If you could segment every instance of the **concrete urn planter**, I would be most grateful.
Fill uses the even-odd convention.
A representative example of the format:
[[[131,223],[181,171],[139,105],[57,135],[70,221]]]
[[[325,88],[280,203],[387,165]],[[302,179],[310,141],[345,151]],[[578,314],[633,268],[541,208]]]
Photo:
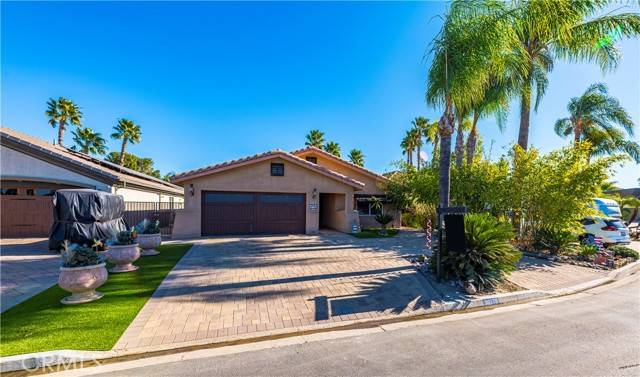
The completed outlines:
[[[140,250],[137,243],[136,244],[126,245],[110,245],[106,253],[109,262],[115,264],[115,267],[109,269],[109,272],[114,273],[120,273],[134,271],[140,267],[131,264],[140,257]]]
[[[154,256],[160,253],[154,249],[161,245],[162,240],[161,233],[155,234],[137,234],[136,240],[142,250],[141,256]]]
[[[103,297],[103,293],[94,291],[106,282],[108,274],[104,263],[96,265],[79,267],[60,267],[60,271],[58,285],[63,289],[73,294],[63,298],[60,302],[64,304],[78,304],[85,303],[97,300]]]

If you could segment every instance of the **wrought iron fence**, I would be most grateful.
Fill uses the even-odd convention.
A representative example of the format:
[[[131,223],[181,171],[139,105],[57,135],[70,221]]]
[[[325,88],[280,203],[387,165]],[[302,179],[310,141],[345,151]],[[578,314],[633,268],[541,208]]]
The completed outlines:
[[[184,208],[184,203],[168,202],[125,202],[125,212],[123,217],[128,226],[134,226],[145,219],[152,220],[157,218],[160,222],[161,233],[164,235],[171,235],[176,211]]]

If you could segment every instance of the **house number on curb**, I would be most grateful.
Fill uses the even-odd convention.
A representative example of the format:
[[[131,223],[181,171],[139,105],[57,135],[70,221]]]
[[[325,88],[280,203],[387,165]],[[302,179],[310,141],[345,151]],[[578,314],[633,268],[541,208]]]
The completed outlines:
[[[318,210],[318,203],[311,203],[307,206],[309,206],[309,210],[313,212],[314,212]]]

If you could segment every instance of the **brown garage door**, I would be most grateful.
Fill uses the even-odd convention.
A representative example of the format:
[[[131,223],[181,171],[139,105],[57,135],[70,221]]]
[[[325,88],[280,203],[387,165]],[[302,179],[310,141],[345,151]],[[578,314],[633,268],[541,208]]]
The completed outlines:
[[[274,234],[292,234],[305,232],[305,194],[263,193],[228,192],[202,192],[202,235],[239,234],[251,234],[255,233]]]
[[[2,238],[25,237],[47,237],[53,222],[53,206],[51,196],[13,195],[2,195],[0,204],[2,208],[0,221],[1,225],[0,234]]]

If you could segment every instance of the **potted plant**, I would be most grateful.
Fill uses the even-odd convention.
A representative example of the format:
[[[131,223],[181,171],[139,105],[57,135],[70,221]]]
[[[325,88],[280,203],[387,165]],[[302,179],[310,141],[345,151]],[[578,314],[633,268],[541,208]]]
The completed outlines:
[[[105,264],[97,253],[89,247],[76,245],[77,244],[70,245],[67,240],[63,244],[62,256],[63,262],[60,271],[58,285],[63,289],[73,294],[60,300],[62,304],[78,304],[85,303],[97,300],[103,297],[103,293],[94,291],[106,282],[108,275]]]
[[[128,272],[137,270],[139,267],[132,264],[135,261],[140,257],[140,252],[138,245],[135,241],[136,237],[136,233],[134,229],[133,231],[121,231],[110,241],[107,250],[107,259],[116,266],[108,270],[110,273],[117,273]]]
[[[375,220],[381,225],[381,229],[379,232],[380,235],[385,236],[387,235],[387,231],[386,228],[388,224],[392,221],[393,221],[393,216],[389,214],[379,214],[375,216]]]
[[[141,256],[152,256],[157,255],[160,253],[154,249],[161,245],[162,239],[159,226],[160,222],[158,220],[152,221],[145,219],[135,227],[137,235],[136,240],[142,250]]]

